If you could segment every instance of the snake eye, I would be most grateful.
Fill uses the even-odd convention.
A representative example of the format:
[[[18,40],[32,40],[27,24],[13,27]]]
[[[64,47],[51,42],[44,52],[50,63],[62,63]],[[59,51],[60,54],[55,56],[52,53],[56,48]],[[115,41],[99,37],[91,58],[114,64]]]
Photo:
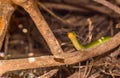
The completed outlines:
[[[100,42],[98,43],[102,43],[102,39],[97,40]]]

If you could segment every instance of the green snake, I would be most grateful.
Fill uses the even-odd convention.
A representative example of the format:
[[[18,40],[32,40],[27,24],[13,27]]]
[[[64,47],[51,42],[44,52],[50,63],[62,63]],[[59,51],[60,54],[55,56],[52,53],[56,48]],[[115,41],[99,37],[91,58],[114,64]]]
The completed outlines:
[[[100,39],[96,41],[95,41],[83,46],[83,45],[80,44],[77,38],[75,33],[71,32],[68,32],[68,37],[71,41],[76,50],[83,50],[88,48],[92,48],[102,44],[107,41],[111,39],[112,37],[111,36],[103,37]]]

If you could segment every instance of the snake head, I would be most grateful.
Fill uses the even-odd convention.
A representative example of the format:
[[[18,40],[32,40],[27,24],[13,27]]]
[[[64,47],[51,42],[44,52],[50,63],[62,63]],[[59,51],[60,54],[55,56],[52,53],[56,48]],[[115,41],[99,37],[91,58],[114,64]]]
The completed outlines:
[[[71,39],[75,39],[76,38],[76,34],[72,32],[68,32],[68,38]]]

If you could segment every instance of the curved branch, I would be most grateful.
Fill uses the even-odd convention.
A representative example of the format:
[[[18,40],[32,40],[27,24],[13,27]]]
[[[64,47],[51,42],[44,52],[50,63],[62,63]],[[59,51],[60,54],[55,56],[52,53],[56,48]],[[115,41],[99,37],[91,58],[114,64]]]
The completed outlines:
[[[24,8],[26,12],[28,12],[31,17],[36,25],[36,26],[41,34],[42,34],[43,37],[47,43],[52,53],[56,56],[63,53],[63,51],[61,47],[58,42],[53,33],[46,22],[41,13],[36,5],[37,4],[33,1],[35,0],[12,0],[15,4],[19,5]]]
[[[15,9],[12,4],[10,0],[0,0],[0,50],[2,47],[3,42],[7,29],[9,24],[10,18],[12,14],[15,10]]]
[[[60,55],[62,56],[66,59],[63,60],[58,62],[59,61],[56,61],[54,56],[46,56],[34,57],[28,58],[18,59],[4,60],[0,60],[0,75],[1,75],[6,72],[9,71],[17,70],[26,69],[36,68],[43,67],[49,67],[53,66],[68,65],[73,64],[89,59],[89,58],[97,56],[105,53],[118,46],[119,44],[120,46],[120,32],[117,34],[112,38],[108,41],[103,44],[90,49],[88,49],[84,51],[78,51],[71,53],[67,53]]]

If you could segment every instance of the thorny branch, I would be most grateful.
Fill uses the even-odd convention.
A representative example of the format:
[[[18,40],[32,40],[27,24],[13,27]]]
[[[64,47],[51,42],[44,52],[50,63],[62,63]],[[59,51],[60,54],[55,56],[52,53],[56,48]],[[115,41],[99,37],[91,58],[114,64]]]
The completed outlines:
[[[111,39],[103,44],[98,46],[94,48],[88,49],[84,51],[78,51],[71,53],[67,53],[60,55],[64,57],[64,61],[59,62],[55,60],[55,57],[53,56],[47,56],[35,57],[20,59],[2,60],[0,62],[0,75],[2,75],[4,73],[8,71],[18,70],[25,69],[35,68],[42,67],[47,67],[56,66],[65,65],[74,64],[78,62],[80,62],[93,57],[103,54],[111,50],[112,49],[113,49],[119,45],[120,45],[120,32],[117,34]],[[31,60],[32,58],[32,62]]]

